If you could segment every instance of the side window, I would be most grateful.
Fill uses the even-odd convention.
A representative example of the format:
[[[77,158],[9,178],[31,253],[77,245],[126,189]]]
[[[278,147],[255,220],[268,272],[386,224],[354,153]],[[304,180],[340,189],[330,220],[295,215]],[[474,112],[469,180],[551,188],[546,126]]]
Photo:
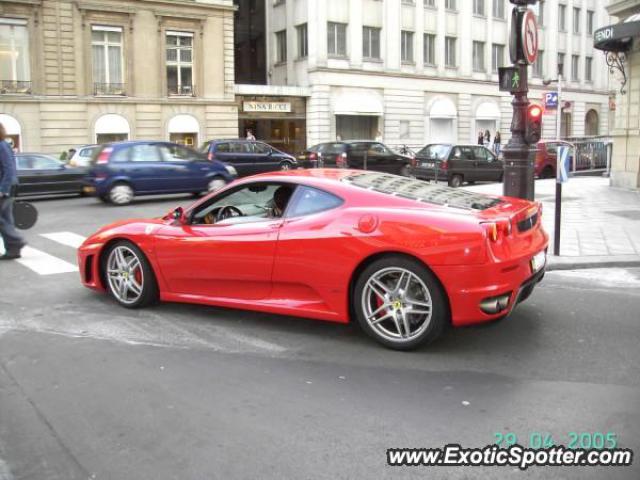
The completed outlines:
[[[60,162],[55,159],[47,157],[42,156],[34,157],[34,167],[32,168],[39,169],[59,169],[61,164]]]
[[[177,145],[162,145],[160,149],[164,157],[164,161],[197,161],[202,159],[197,153],[185,147]]]
[[[229,153],[230,151],[230,144],[228,143],[220,143],[215,147],[215,151],[218,153]]]
[[[34,161],[33,157],[27,156],[20,156],[18,157],[17,158],[17,168],[20,170],[29,170],[34,168]]]
[[[471,147],[461,147],[462,154],[462,158],[465,160],[473,160],[474,158],[474,153]]]
[[[479,161],[483,161],[485,162],[489,160],[487,153],[487,150],[482,147],[474,147],[475,155],[475,159]]]
[[[267,145],[259,142],[256,142],[251,144],[253,148],[253,153],[260,154],[265,154],[269,153],[270,149]]]
[[[374,154],[377,155],[383,155],[387,153],[386,149],[385,149],[384,145],[377,143],[375,143],[370,146],[369,151],[369,152]]]
[[[452,159],[462,159],[462,152],[460,148],[459,147],[455,147],[452,151],[451,156]]]
[[[141,144],[139,145],[134,145],[131,149],[131,162],[152,162],[161,161],[159,151],[156,145]]]
[[[230,144],[230,150],[232,153],[245,154],[249,153],[253,153],[251,147],[248,143],[244,142],[236,142]]]
[[[343,203],[342,199],[332,194],[311,187],[301,186],[298,189],[294,197],[293,202],[287,213],[287,217],[292,217],[308,215],[332,209],[337,207]]]

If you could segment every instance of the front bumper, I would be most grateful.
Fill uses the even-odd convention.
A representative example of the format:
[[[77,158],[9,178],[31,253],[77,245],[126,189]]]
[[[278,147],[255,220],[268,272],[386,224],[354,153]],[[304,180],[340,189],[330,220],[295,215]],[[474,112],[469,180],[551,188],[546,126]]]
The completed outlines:
[[[501,318],[511,313],[518,304],[526,300],[531,294],[535,287],[544,277],[546,265],[541,268],[536,272],[532,271],[531,261],[532,255],[528,255],[515,260],[504,262],[473,265],[438,267],[433,267],[434,272],[438,276],[446,290],[450,301],[451,321],[453,326],[462,326],[488,322]],[[508,295],[509,301],[505,308],[493,314],[486,313],[479,307],[485,299]]]

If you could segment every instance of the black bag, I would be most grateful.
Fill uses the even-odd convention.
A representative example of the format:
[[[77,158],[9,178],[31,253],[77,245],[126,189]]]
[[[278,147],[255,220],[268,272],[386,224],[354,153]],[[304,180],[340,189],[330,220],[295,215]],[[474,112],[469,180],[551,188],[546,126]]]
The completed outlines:
[[[37,209],[30,203],[23,201],[15,201],[13,208],[14,219],[16,228],[23,230],[26,230],[32,228],[36,224],[38,217]]]

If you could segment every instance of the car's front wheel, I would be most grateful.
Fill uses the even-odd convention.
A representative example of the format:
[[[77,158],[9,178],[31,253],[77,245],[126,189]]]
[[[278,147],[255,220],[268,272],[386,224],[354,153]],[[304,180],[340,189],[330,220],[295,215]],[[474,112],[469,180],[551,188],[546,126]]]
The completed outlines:
[[[410,350],[434,340],[441,334],[448,322],[449,315],[445,293],[432,273],[418,261],[398,255],[391,255],[372,262],[359,276],[355,285],[353,297],[353,310],[360,325],[367,334],[383,345],[396,350]]]
[[[208,182],[208,192],[214,192],[223,188],[227,185],[227,181],[223,178],[217,176],[213,178]]]
[[[157,282],[153,271],[144,253],[133,243],[124,240],[114,244],[105,254],[102,267],[106,286],[109,292],[119,304],[128,308],[139,308],[147,306],[158,300],[158,291]]]
[[[291,170],[293,167],[292,163],[287,161],[284,161],[280,163],[280,170],[285,171]]]

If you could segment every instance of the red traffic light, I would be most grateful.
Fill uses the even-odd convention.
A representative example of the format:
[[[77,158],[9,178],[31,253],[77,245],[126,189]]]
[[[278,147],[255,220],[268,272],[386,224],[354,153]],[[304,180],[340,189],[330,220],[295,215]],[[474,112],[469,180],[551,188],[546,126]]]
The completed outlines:
[[[537,105],[532,105],[531,107],[530,105],[528,112],[530,117],[534,119],[537,119],[542,116],[543,111],[541,107]]]

